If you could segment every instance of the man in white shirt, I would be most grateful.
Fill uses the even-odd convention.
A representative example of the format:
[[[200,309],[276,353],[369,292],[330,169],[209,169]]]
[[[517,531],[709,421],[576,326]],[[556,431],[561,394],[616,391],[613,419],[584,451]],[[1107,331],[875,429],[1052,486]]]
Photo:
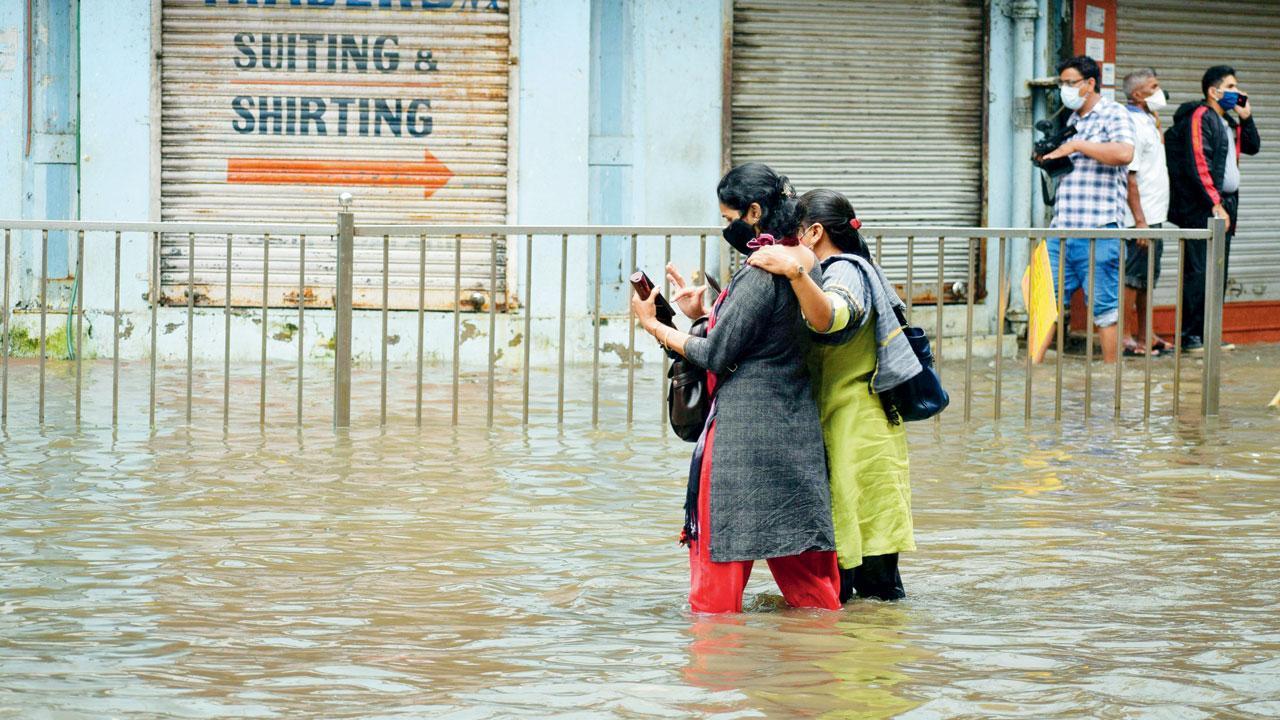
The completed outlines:
[[[1158,112],[1167,105],[1167,99],[1154,69],[1146,68],[1130,73],[1124,78],[1123,85],[1134,126],[1135,147],[1133,161],[1129,164],[1126,228],[1160,228],[1166,222],[1170,203],[1170,183]],[[1126,241],[1125,287],[1125,309],[1136,306],[1137,316],[1136,333],[1123,339],[1125,356],[1143,355],[1146,351],[1147,317],[1147,285],[1149,254],[1154,263],[1152,289],[1159,278],[1164,243],[1160,240],[1139,239]],[[1172,345],[1158,336],[1153,336],[1153,355],[1172,349]]]

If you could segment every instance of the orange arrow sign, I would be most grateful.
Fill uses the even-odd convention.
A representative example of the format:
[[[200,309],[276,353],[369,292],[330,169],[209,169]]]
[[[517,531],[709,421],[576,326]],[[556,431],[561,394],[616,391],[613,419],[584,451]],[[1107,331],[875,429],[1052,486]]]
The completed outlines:
[[[229,158],[227,165],[227,183],[255,184],[399,186],[424,187],[424,198],[428,198],[454,178],[454,173],[428,151],[424,151],[424,162],[382,161],[307,160],[280,158]]]

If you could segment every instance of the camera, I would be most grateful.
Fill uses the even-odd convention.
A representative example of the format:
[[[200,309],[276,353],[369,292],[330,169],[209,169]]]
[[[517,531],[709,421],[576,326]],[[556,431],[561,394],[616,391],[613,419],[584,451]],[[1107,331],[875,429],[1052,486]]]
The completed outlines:
[[[1041,139],[1034,142],[1033,148],[1034,158],[1039,158],[1055,150],[1076,134],[1076,128],[1072,126],[1061,125],[1050,119],[1042,119],[1035,124],[1035,129],[1043,135]],[[1050,178],[1056,178],[1069,173],[1074,169],[1074,164],[1068,156],[1046,161],[1033,158],[1034,164],[1044,170]]]

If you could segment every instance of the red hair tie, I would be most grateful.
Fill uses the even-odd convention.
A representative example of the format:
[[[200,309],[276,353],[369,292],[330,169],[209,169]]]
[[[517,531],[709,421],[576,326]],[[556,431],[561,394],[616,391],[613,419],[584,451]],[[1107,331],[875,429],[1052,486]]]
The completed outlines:
[[[862,222],[857,218],[855,217],[850,220],[849,224],[855,231],[860,229],[862,226]]]

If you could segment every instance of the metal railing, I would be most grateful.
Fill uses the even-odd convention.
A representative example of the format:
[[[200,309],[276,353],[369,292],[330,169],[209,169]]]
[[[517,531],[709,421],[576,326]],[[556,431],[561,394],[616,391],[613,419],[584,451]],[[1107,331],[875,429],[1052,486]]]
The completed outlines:
[[[3,298],[0,333],[0,422],[7,422],[9,411],[9,362],[13,320],[11,294],[13,231],[40,232],[37,422],[45,423],[49,232],[75,232],[77,293],[68,317],[75,317],[75,347],[83,348],[85,252],[86,235],[113,237],[112,377],[111,424],[119,421],[122,233],[141,233],[147,235],[147,309],[150,331],[148,420],[156,425],[158,334],[162,279],[161,236],[186,236],[188,259],[185,292],[185,422],[192,423],[196,290],[196,235],[225,237],[225,298],[223,303],[222,416],[224,427],[230,416],[233,236],[262,237],[262,297],[258,386],[259,424],[267,424],[270,251],[273,241],[296,238],[299,260],[297,296],[296,422],[304,421],[304,329],[308,277],[307,236],[333,237],[337,249],[333,272],[333,425],[344,428],[351,424],[354,326],[353,279],[356,239],[382,238],[379,380],[379,423],[388,423],[389,250],[392,237],[417,239],[419,247],[415,408],[415,423],[423,424],[427,238],[452,240],[455,290],[452,310],[451,425],[460,423],[461,326],[463,237],[489,239],[489,285],[485,425],[494,425],[497,354],[498,245],[523,242],[523,306],[516,320],[522,324],[520,415],[522,425],[530,424],[532,322],[535,310],[532,303],[536,275],[532,271],[535,242],[559,248],[555,422],[564,424],[570,244],[571,237],[593,240],[591,324],[591,423],[599,425],[601,404],[602,244],[606,236],[629,240],[630,266],[635,267],[640,242],[662,241],[664,265],[672,260],[673,238],[697,242],[699,272],[707,274],[708,237],[717,238],[719,227],[659,226],[360,225],[345,207],[333,225],[281,225],[0,220],[4,235]],[[942,260],[948,242],[967,242],[968,256],[964,330],[963,416],[972,419],[974,388],[973,352],[976,257],[984,239],[998,240],[998,298],[1007,296],[1009,281],[1006,270],[1009,242],[1038,242],[1042,237],[1059,243],[1058,315],[1065,320],[1065,300],[1062,296],[1064,245],[1060,230],[1041,228],[1002,229],[966,227],[868,227],[863,230],[878,260],[893,241],[905,243],[907,288],[918,288],[915,267],[917,243],[937,242],[938,271],[933,299],[935,339],[942,336],[946,292]],[[1206,230],[1070,230],[1071,237],[1090,239],[1090,260],[1098,239],[1141,237],[1177,241],[1180,271],[1188,242],[1207,242],[1206,306],[1201,411],[1204,416],[1218,415],[1225,223],[1214,220]],[[1152,351],[1153,253],[1148,253],[1143,420],[1151,417],[1153,380]],[[1003,409],[1005,305],[997,300],[992,419],[1000,420]],[[636,327],[627,307],[626,422],[634,421],[636,405]],[[1092,413],[1094,276],[1090,262],[1084,388],[1084,415]],[[1065,322],[1057,323],[1054,421],[1062,421]],[[1183,359],[1181,349],[1175,345],[1172,385],[1173,413],[1178,413]],[[1032,420],[1033,366],[1027,353],[1024,380],[1024,420]],[[83,352],[76,352],[75,363],[75,423],[81,419]],[[1118,357],[1114,367],[1114,418],[1120,419],[1124,362]],[[664,356],[654,406],[661,406],[665,428],[665,376],[669,364]],[[1179,271],[1175,324],[1181,324],[1183,273]],[[906,292],[908,306],[918,321],[920,305]],[[1123,298],[1124,259],[1121,245],[1119,297]],[[941,370],[942,342],[934,342]],[[725,263],[715,271],[723,277],[729,265]],[[1122,311],[1117,335],[1124,338]]]
[[[570,316],[567,291],[570,283],[570,238],[592,239],[594,277],[589,279],[593,294],[590,316],[593,337],[591,355],[592,393],[592,424],[598,425],[600,416],[601,328],[606,315],[602,312],[602,256],[605,237],[626,238],[629,242],[630,267],[635,267],[640,239],[663,240],[663,267],[672,260],[672,238],[698,238],[698,274],[707,275],[707,237],[720,229],[697,226],[632,226],[382,225],[355,225],[350,236],[338,235],[339,257],[353,255],[355,238],[381,238],[385,249],[392,238],[416,238],[424,249],[428,238],[453,238],[454,280],[459,283],[464,237],[488,237],[490,250],[490,288],[496,288],[497,244],[523,240],[525,261],[523,324],[525,338],[531,337],[534,281],[532,262],[535,238],[559,242],[559,286],[556,420],[562,424],[565,418],[566,348],[566,323]],[[488,336],[486,423],[492,427],[494,417],[497,301],[487,302]],[[452,423],[458,424],[460,349],[461,341],[460,312],[461,302],[455,302],[453,308],[452,369]],[[382,319],[384,328],[380,359],[380,421],[386,423],[387,371],[387,273],[384,259]],[[522,360],[522,424],[529,423],[530,357],[532,343],[526,340]],[[635,415],[635,363],[628,363],[626,415],[629,423]],[[628,307],[628,354],[634,356],[636,352],[635,327]],[[345,278],[337,288],[337,298],[351,297],[353,289]],[[350,380],[339,377],[334,394],[346,393]],[[346,426],[350,416],[335,411],[335,425]],[[421,385],[419,381],[415,413],[421,423]],[[419,332],[418,374],[422,376],[422,336]],[[671,294],[664,272],[662,280],[664,293]],[[335,408],[349,409],[349,404],[335,400]],[[455,283],[455,296],[461,297],[462,287]],[[417,310],[420,319],[423,312],[421,297]]]

